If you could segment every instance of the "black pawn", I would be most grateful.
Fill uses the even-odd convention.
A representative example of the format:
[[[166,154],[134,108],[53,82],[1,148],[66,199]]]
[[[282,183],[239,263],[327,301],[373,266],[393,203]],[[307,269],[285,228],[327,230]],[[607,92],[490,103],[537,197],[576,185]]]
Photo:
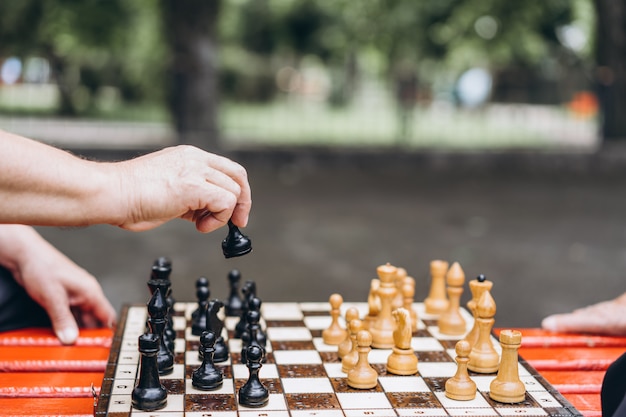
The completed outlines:
[[[228,299],[226,303],[226,307],[225,312],[227,316],[231,316],[233,317],[240,316],[242,308],[243,302],[239,294],[239,285],[241,278],[241,274],[238,270],[234,269],[229,272],[228,277],[230,288],[230,294]]]
[[[237,226],[235,226],[229,219],[228,224],[229,231],[228,234],[222,243],[222,248],[225,258],[229,258],[242,256],[251,252],[252,250],[251,240],[246,236],[241,233]]]
[[[234,338],[240,338],[247,329],[247,313],[249,309],[249,301],[254,297],[256,297],[256,285],[254,281],[247,281],[242,288],[243,300],[242,310],[239,322],[237,324],[235,327]]]
[[[240,389],[238,395],[238,401],[242,406],[255,408],[262,407],[268,404],[269,400],[269,392],[263,385],[259,379],[259,371],[262,366],[261,361],[263,357],[263,351],[258,345],[251,345],[247,350],[247,362],[246,364],[249,370],[249,378],[246,382]]]
[[[216,337],[215,333],[209,330],[204,332],[200,338],[201,347],[200,348],[203,354],[203,361],[200,367],[192,372],[192,385],[196,388],[202,390],[215,390],[220,388],[223,384],[223,374],[221,370],[217,369],[214,365],[214,358]]]
[[[159,373],[161,375],[166,375],[172,373],[173,371],[174,358],[165,341],[163,335],[166,325],[167,309],[165,297],[161,294],[160,289],[157,288],[154,293],[148,304],[148,315],[149,313],[148,324],[150,329],[150,333],[154,334],[158,337],[159,343],[159,349],[157,355],[157,361]]]
[[[261,349],[262,353],[261,361],[264,362],[265,360],[265,342],[261,343],[259,340],[260,328],[259,322],[260,318],[260,312],[253,310],[249,310],[247,319],[248,323],[248,328],[246,333],[242,336],[242,340],[241,363],[247,363],[247,358],[248,350],[250,346],[257,346]]]
[[[134,408],[146,411],[151,411],[160,409],[166,406],[167,402],[167,391],[160,382],[157,361],[157,354],[159,350],[159,340],[158,335],[152,334],[144,334],[138,337],[139,352],[141,353],[139,376],[137,384],[131,394],[132,404]]]
[[[220,309],[223,307],[223,303],[219,300],[215,299],[210,301],[207,308],[206,317],[207,330],[212,332],[216,335],[216,339],[214,347],[214,362],[217,363],[227,361],[229,356],[229,350],[222,335],[224,325],[218,316]],[[203,351],[200,349],[199,354],[200,358],[202,358]]]
[[[202,277],[196,281],[196,294],[198,302],[198,308],[192,313],[191,320],[191,331],[193,335],[200,336],[203,331],[207,330],[206,314],[210,293],[208,281],[206,278]]]

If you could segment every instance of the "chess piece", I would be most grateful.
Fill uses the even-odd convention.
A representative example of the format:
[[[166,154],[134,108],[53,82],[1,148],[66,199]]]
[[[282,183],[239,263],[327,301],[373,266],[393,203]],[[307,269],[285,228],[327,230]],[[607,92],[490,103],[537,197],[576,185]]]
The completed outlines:
[[[166,324],[163,336],[166,344],[171,351],[173,351],[175,346],[176,333],[173,327],[173,318],[172,320],[173,306],[175,301],[172,295],[170,277],[172,270],[172,265],[170,260],[165,257],[158,257],[152,265],[150,278],[147,283],[152,296],[157,287],[166,298],[167,311]]]
[[[167,402],[167,390],[160,384],[157,360],[157,354],[159,350],[159,335],[149,333],[139,336],[138,341],[138,349],[141,355],[140,360],[139,375],[137,383],[132,392],[131,397],[132,406],[137,409],[147,411],[152,411],[160,409],[166,406]]]
[[[198,306],[191,314],[192,334],[198,336],[200,336],[206,329],[206,309],[208,305],[208,301],[210,297],[209,280],[204,277],[199,277],[196,281],[195,285],[196,289],[196,295]]]
[[[482,294],[485,290],[491,291],[494,282],[487,280],[485,275],[481,274],[474,280],[470,280],[469,283],[470,290],[472,294],[472,298],[467,303],[468,310],[473,314],[474,322],[472,328],[465,338],[469,343],[472,348],[478,339],[478,325],[476,319],[476,305]]]
[[[352,339],[349,330],[346,334],[346,338],[339,344],[338,349],[338,354],[339,358],[342,358],[348,353],[352,350]],[[351,307],[346,310],[345,316],[345,321],[348,325],[353,320],[359,318],[359,313],[357,307]]]
[[[243,301],[239,294],[239,284],[241,279],[241,275],[240,270],[234,269],[229,272],[228,277],[229,284],[230,290],[230,294],[227,301],[225,310],[226,316],[233,317],[240,316],[242,308]]]
[[[445,281],[445,275],[448,269],[448,262],[440,260],[432,260],[430,264],[431,285],[428,297],[424,300],[425,310],[426,314],[438,315],[446,311],[448,307],[449,302],[446,296]]]
[[[250,345],[247,350],[247,362],[246,364],[249,370],[249,377],[245,384],[240,389],[238,393],[238,401],[241,406],[256,408],[262,407],[268,404],[269,400],[269,391],[264,387],[259,378],[259,371],[262,366],[261,362],[263,355],[262,349],[256,345]]]
[[[250,300],[256,296],[256,285],[254,281],[246,281],[242,288],[243,302],[242,306],[240,319],[235,327],[234,338],[241,338],[242,334],[246,331],[247,325],[247,313],[249,309]]]
[[[345,338],[348,332],[339,325],[340,307],[343,302],[343,297],[339,294],[332,294],[329,299],[331,307],[330,313],[331,317],[331,323],[329,327],[322,332],[323,343],[330,345],[339,345]]]
[[[372,338],[371,333],[365,330],[360,330],[357,335],[358,357],[358,361],[354,368],[349,371],[348,374],[347,383],[350,387],[358,389],[370,389],[376,387],[378,375],[369,363],[368,356],[371,350]]]
[[[465,280],[465,274],[458,262],[454,262],[446,274],[447,292],[449,301],[448,306],[445,312],[441,314],[438,321],[438,325],[440,333],[446,335],[465,335],[466,331],[466,322],[460,313],[460,299],[463,292],[463,287]]]
[[[491,331],[495,322],[494,318],[496,311],[496,304],[489,291],[485,290],[481,296],[477,304],[476,311],[477,309],[478,338],[476,344],[473,346],[469,356],[468,369],[475,372],[484,374],[493,373],[498,370],[499,360],[499,356],[492,343],[491,336]]]
[[[418,329],[418,318],[417,313],[413,307],[414,298],[415,294],[415,282],[414,278],[407,276],[405,278],[401,289],[403,298],[403,308],[409,311],[410,316],[411,320],[411,331],[415,333]]]
[[[368,296],[368,313],[363,322],[364,329],[368,330],[372,324],[376,319],[381,309],[380,297],[378,295],[378,291],[380,287],[380,280],[376,278],[371,280],[370,288]]]
[[[359,331],[363,330],[362,322],[358,319],[353,319],[348,323],[348,327],[351,340],[351,351],[345,354],[342,358],[342,372],[347,373],[355,366],[358,361],[358,355],[357,336]]]
[[[382,265],[377,268],[377,273],[380,280],[380,287],[377,292],[381,301],[381,309],[376,319],[369,328],[372,338],[372,347],[377,348],[388,349],[394,347],[393,332],[395,327],[395,323],[392,316],[392,302],[396,294],[396,287],[394,282],[394,278],[396,273],[396,268],[388,263],[386,265]]]
[[[521,332],[513,330],[503,330],[500,334],[499,340],[502,347],[502,356],[497,376],[491,383],[489,394],[490,398],[501,403],[516,403],[524,401],[526,392],[524,383],[519,379],[518,360],[518,350],[521,344]]]
[[[255,309],[250,309],[247,314],[248,314],[247,320],[248,326],[247,332],[242,337],[242,343],[241,360],[244,365],[247,361],[247,354],[250,346],[258,346],[261,350],[263,355],[262,356],[261,361],[265,362],[265,347],[266,341],[264,337],[261,339],[260,327],[259,323],[261,315],[259,311]]]
[[[229,354],[229,350],[222,334],[223,332],[224,324],[218,315],[220,310],[223,306],[223,304],[220,300],[214,299],[209,302],[208,305],[206,315],[206,329],[214,333],[215,337],[215,342],[213,348],[213,361],[216,363],[224,362],[228,360]],[[202,359],[201,355],[203,351],[202,349],[199,350],[200,358]]]
[[[220,388],[223,384],[223,374],[221,370],[217,369],[214,365],[214,356],[215,350],[214,346],[217,338],[214,332],[210,330],[207,330],[201,335],[200,339],[202,355],[202,363],[199,368],[193,371],[192,376],[192,386],[200,390],[215,390]]]
[[[398,308],[391,313],[396,323],[396,328],[393,333],[394,344],[392,352],[389,356],[387,362],[387,371],[393,374],[400,375],[412,375],[417,372],[418,360],[411,346],[412,333],[410,312],[403,308]]]
[[[148,325],[151,333],[158,336],[159,344],[158,342],[159,348],[157,355],[157,360],[159,375],[166,375],[172,373],[173,371],[174,358],[172,353],[169,349],[163,336],[166,324],[167,308],[165,296],[161,294],[159,287],[155,291],[148,304]]]
[[[229,219],[228,224],[229,231],[227,236],[222,242],[222,248],[225,258],[237,257],[242,256],[251,252],[252,248],[251,240],[240,232],[239,228],[233,224]]]
[[[471,380],[468,373],[467,366],[471,349],[469,342],[465,340],[457,341],[455,348],[456,354],[457,370],[455,375],[446,381],[445,386],[445,393],[446,397],[456,400],[463,401],[471,400],[475,399],[477,387],[475,382]]]
[[[394,283],[396,287],[396,294],[392,302],[392,311],[398,308],[403,307],[404,302],[402,294],[402,288],[404,280],[407,276],[407,272],[404,268],[398,267],[394,278]]]

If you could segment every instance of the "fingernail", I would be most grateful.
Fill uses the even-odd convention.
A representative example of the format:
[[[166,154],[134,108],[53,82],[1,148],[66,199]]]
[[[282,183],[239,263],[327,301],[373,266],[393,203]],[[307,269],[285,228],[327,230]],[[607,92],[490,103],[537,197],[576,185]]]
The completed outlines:
[[[558,331],[558,324],[556,318],[552,316],[549,316],[543,320],[541,324],[544,329],[555,332]]]
[[[75,328],[73,328],[69,327],[71,328],[66,328],[59,331],[57,334],[58,339],[64,344],[69,345],[69,344],[73,344],[76,340],[78,336],[78,330]]]

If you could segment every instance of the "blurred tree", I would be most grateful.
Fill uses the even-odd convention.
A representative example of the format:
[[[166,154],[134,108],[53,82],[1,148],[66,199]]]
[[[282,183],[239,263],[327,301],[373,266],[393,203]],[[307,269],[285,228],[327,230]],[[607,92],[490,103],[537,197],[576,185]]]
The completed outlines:
[[[622,1],[602,0],[594,0],[598,21],[595,53],[597,66],[596,71],[596,76],[599,100],[602,114],[602,134],[605,139],[626,139],[626,7],[626,3]]]
[[[60,101],[58,112],[64,115],[76,115],[79,110],[81,97],[79,93],[81,72],[89,81],[88,88],[95,89],[110,75],[119,71],[123,64],[120,60],[113,59],[110,50],[124,43],[124,30],[129,22],[128,15],[122,0],[87,0],[80,2],[68,0],[24,0],[0,2],[0,55],[14,55],[24,58],[30,56],[42,56],[49,61],[59,92]]]
[[[166,92],[168,105],[181,141],[214,150],[219,147],[219,134],[217,120],[218,92],[217,85],[217,47],[216,32],[221,0],[160,0],[162,14],[164,35],[169,48],[169,56],[167,61],[168,75]]]

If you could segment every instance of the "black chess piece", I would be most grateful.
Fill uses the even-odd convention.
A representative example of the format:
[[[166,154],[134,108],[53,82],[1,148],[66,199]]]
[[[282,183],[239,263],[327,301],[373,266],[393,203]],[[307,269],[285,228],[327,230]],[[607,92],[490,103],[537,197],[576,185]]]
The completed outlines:
[[[229,350],[222,335],[224,325],[218,315],[220,310],[224,305],[220,300],[214,299],[209,302],[206,314],[206,329],[215,333],[216,337],[214,348],[214,362],[218,363],[227,361],[229,356]],[[198,352],[201,359],[202,357],[202,349]]]
[[[168,258],[160,257],[154,261],[152,268],[150,278],[147,284],[152,295],[158,287],[161,293],[165,295],[167,308],[166,319],[166,325],[163,334],[164,342],[173,353],[175,345],[176,333],[173,327],[173,322],[172,315],[174,300],[171,294],[171,286],[170,275],[172,270],[171,266],[171,262]]]
[[[148,315],[149,313],[148,324],[150,329],[150,333],[157,335],[159,339],[159,349],[157,355],[157,362],[160,375],[166,375],[173,372],[174,357],[168,347],[163,336],[166,324],[166,314],[167,312],[166,299],[161,293],[159,288],[157,288],[154,293],[148,304]]]
[[[234,269],[229,272],[228,277],[230,289],[230,294],[226,303],[226,308],[225,310],[226,316],[230,316],[235,317],[241,315],[243,302],[239,294],[239,284],[241,279],[241,275],[240,270]]]
[[[144,334],[138,337],[138,349],[141,355],[138,381],[131,394],[132,406],[137,409],[148,411],[158,410],[166,406],[167,402],[167,391],[160,382],[157,360],[157,354],[159,350],[159,337],[155,334]]]
[[[254,337],[261,347],[265,348],[267,339],[265,334],[260,325],[258,324],[261,316],[261,307],[262,301],[257,297],[251,297],[247,303],[248,306],[246,316],[246,325],[245,329],[241,334],[241,338],[243,342],[242,347],[243,348],[247,347],[251,338],[250,331],[252,324],[250,321],[252,316],[256,318],[254,325],[256,335]],[[257,313],[253,316],[249,315],[251,311],[255,311]],[[242,355],[242,363],[245,363],[245,359]]]
[[[258,346],[262,351],[262,356],[261,361],[265,363],[265,339],[262,344],[259,339],[260,333],[260,327],[259,323],[260,319],[260,313],[256,310],[249,310],[247,316],[248,329],[242,337],[242,341],[241,362],[245,364],[247,361],[247,354],[249,346]]]
[[[240,389],[238,395],[238,401],[242,406],[255,408],[262,407],[268,404],[269,400],[269,392],[261,382],[259,378],[259,371],[262,366],[261,361],[263,357],[263,351],[260,346],[252,345],[247,348],[247,362],[246,364],[249,370],[249,377],[245,384]]]
[[[256,285],[254,281],[246,281],[242,288],[243,300],[242,310],[241,314],[240,319],[235,327],[234,334],[234,338],[240,338],[247,329],[247,313],[249,309],[249,303],[250,299],[256,296]]]
[[[206,313],[208,305],[208,301],[210,297],[209,282],[205,277],[200,277],[196,282],[196,295],[198,302],[198,308],[192,312],[191,319],[191,331],[193,335],[200,336],[203,331],[207,330]]]
[[[222,248],[225,258],[238,257],[250,253],[252,250],[251,240],[240,232],[239,228],[233,224],[229,219],[228,224],[229,231],[227,236],[222,242]]]
[[[208,330],[203,332],[200,338],[201,345],[200,349],[203,353],[203,360],[200,367],[193,371],[192,376],[192,385],[196,388],[202,390],[215,390],[220,388],[223,384],[223,374],[221,370],[217,369],[214,365],[214,356],[215,350],[214,346],[217,338],[215,332]]]
[[[478,282],[485,282],[487,278],[486,277],[484,274],[479,274],[476,279],[477,279]]]

